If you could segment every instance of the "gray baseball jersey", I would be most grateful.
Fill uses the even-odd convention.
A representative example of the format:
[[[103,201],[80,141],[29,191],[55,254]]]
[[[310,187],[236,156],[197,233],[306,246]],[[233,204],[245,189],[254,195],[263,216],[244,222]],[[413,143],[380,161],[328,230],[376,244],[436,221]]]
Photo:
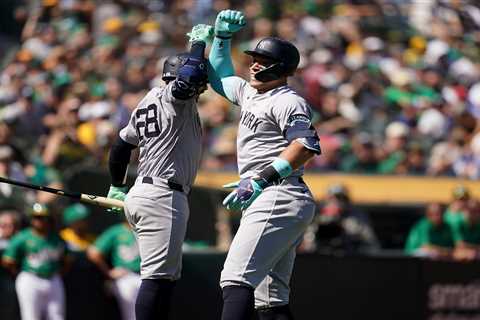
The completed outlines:
[[[120,137],[125,141],[133,145],[140,147],[139,164],[137,171],[139,176],[158,177],[165,179],[171,179],[187,188],[192,185],[200,163],[201,151],[201,145],[200,141],[202,131],[199,116],[196,107],[196,99],[180,100],[172,96],[172,90],[173,81],[166,86],[153,88],[140,102],[132,114],[128,125],[120,131]]]
[[[185,235],[189,212],[187,194],[194,179],[200,162],[201,150],[201,127],[196,105],[196,97],[188,100],[180,100],[172,96],[173,81],[166,86],[152,89],[133,111],[129,124],[120,133],[120,137],[127,142],[140,147],[138,174],[135,184],[126,195],[124,213],[134,232],[138,244],[141,260],[141,279],[164,278],[174,280],[180,278],[182,245]],[[172,189],[167,180],[172,180],[183,187],[183,192],[176,188]]]
[[[243,79],[238,77],[230,77],[229,82],[233,103],[241,107],[241,117],[238,129],[237,144],[237,152],[239,172],[241,178],[249,177],[260,171],[270,164],[290,143],[285,137],[285,131],[289,123],[300,117],[310,121],[312,117],[312,112],[306,101],[287,85],[279,87],[265,93],[260,94]],[[303,172],[303,166],[292,173],[292,176],[301,176]],[[303,139],[298,139],[301,143]]]
[[[304,232],[314,216],[315,204],[308,188],[300,177],[303,173],[303,167],[296,170],[279,184],[267,187],[251,205],[243,212],[240,226],[230,247],[221,276],[220,283],[222,287],[242,283],[255,288],[255,303],[257,308],[283,305],[289,303],[289,283],[295,258],[296,248],[301,240]],[[223,83],[228,85],[230,100],[241,107],[241,115],[237,139],[237,150],[239,173],[242,178],[251,177],[269,165],[294,139],[319,154],[318,136],[309,141],[298,135],[288,133],[288,129],[299,127],[292,124],[302,120],[305,128],[309,128],[312,114],[310,108],[303,98],[288,86],[282,86],[264,93],[259,93],[246,81],[237,77],[230,77]]]

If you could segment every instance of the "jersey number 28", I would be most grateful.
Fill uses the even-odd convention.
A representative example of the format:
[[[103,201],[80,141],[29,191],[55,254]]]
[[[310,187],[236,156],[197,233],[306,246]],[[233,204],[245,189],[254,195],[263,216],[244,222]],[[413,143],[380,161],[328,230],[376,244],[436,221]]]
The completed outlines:
[[[156,137],[160,135],[160,126],[158,116],[157,106],[155,104],[151,104],[146,108],[141,108],[136,111],[136,119],[137,117],[136,127],[137,133],[140,140],[144,137],[149,138]]]

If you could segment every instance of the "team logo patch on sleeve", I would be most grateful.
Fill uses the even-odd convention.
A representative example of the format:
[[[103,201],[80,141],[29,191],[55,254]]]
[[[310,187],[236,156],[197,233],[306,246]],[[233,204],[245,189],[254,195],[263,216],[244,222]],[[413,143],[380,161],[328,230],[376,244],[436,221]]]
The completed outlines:
[[[308,148],[317,150],[320,147],[314,143],[318,141],[318,137],[309,117],[304,114],[294,114],[289,117],[285,128],[283,134],[286,139],[290,142],[296,139],[303,139],[302,143]]]
[[[311,120],[310,119],[307,115],[303,114],[296,114],[289,116],[289,117],[287,121],[287,126],[293,127],[294,126],[304,127],[305,126],[306,128],[310,127]]]

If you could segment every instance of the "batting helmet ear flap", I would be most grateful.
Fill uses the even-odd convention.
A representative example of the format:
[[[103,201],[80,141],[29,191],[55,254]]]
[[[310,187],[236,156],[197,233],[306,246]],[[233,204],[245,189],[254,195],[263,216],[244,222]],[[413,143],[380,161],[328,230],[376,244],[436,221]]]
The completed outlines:
[[[283,62],[277,62],[279,63],[275,63],[261,71],[257,72],[254,77],[258,80],[262,82],[267,82],[279,79],[280,77],[288,75],[285,72],[285,66]]]
[[[189,54],[185,52],[170,56],[166,59],[163,66],[162,79],[162,80],[167,81],[173,81],[177,77],[179,68],[185,64],[189,56]]]

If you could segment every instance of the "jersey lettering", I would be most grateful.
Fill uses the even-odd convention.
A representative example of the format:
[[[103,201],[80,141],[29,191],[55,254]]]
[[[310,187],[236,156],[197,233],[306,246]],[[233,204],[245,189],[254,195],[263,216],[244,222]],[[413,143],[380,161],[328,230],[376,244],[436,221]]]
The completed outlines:
[[[137,119],[136,125],[137,135],[141,141],[144,137],[149,138],[156,137],[160,135],[160,126],[158,116],[157,106],[155,104],[151,104],[146,108],[141,108],[136,111],[136,115]]]
[[[34,268],[38,268],[47,263],[52,262],[59,260],[61,256],[63,253],[63,248],[58,247],[60,248],[45,248],[41,250],[38,252],[34,252],[27,254],[26,258],[29,264]]]
[[[136,244],[137,243],[134,243],[130,245],[126,244],[123,244],[119,245],[118,249],[118,253],[119,255],[124,261],[129,262],[134,260],[138,258],[139,254],[138,248]]]
[[[256,132],[257,129],[260,123],[262,122],[261,119],[254,117],[256,116],[252,113],[247,111],[243,111],[241,114],[241,124],[254,132]]]

